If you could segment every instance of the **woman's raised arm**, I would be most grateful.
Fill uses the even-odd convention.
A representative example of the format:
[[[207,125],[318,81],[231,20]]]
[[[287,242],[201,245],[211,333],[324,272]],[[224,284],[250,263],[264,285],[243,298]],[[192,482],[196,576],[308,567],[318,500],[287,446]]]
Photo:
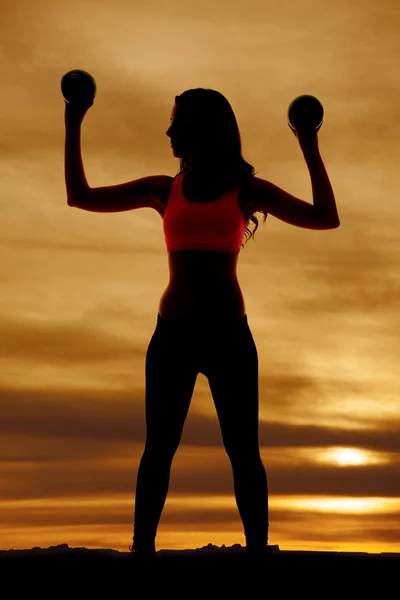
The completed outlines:
[[[165,191],[172,181],[171,176],[159,175],[145,177],[130,181],[122,184],[92,188],[88,184],[84,170],[81,151],[81,127],[83,118],[93,102],[87,106],[81,106],[70,103],[65,103],[65,125],[66,129],[65,144],[65,179],[68,205],[74,207],[93,212],[118,212],[147,207],[153,208],[159,211],[162,204],[160,198],[165,197]]]
[[[313,204],[307,202],[294,196],[268,181],[254,176],[253,191],[255,210],[268,213],[285,222],[299,227],[311,229],[330,229],[337,228],[340,224],[335,198],[331,184],[318,148],[317,132],[303,133],[294,132],[299,141],[310,175],[312,188]]]

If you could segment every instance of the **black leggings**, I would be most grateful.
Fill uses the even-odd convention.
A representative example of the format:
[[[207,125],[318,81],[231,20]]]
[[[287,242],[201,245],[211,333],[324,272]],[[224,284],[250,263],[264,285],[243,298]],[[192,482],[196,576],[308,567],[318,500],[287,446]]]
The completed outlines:
[[[147,431],[145,447],[139,466],[136,488],[133,549],[154,549],[157,529],[168,491],[171,465],[175,453],[179,445],[184,424],[191,400],[198,372],[207,377],[220,424],[224,446],[232,464],[236,502],[243,523],[247,548],[262,546],[268,542],[268,494],[266,473],[260,456],[258,438],[258,352],[245,315],[239,319],[227,322],[197,322],[181,324],[165,319],[158,314],[156,327],[148,347],[145,366],[146,382],[146,421]]]

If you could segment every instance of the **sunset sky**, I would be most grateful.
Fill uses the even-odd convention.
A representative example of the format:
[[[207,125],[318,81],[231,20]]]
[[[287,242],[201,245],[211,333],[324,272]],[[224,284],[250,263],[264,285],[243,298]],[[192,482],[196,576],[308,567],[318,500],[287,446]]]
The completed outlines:
[[[175,95],[193,87],[209,87],[224,93],[234,109],[242,136],[243,155],[261,177],[312,203],[310,178],[298,143],[287,125],[287,106],[299,94],[317,95],[326,112],[318,143],[335,193],[341,226],[329,231],[303,230],[258,213],[259,229],[240,253],[238,272],[249,323],[259,354],[260,444],[270,490],[270,542],[283,549],[400,552],[400,382],[400,181],[400,6],[398,0],[203,0],[200,4],[178,0],[69,0],[68,4],[52,0],[3,0],[0,11],[0,61],[2,82],[0,98],[0,246],[0,549],[61,544],[127,550],[131,542],[137,466],[144,447],[145,353],[155,327],[159,300],[168,282],[168,264],[161,217],[152,209],[110,214],[91,213],[67,207],[64,177],[64,102],[59,88],[62,75],[75,67],[89,71],[97,81],[97,96],[82,125],[82,153],[89,186],[114,185],[151,174],[175,175],[179,167],[166,135]],[[156,538],[156,549],[244,543],[243,530],[234,498],[232,474],[206,377],[199,373],[181,443],[172,466],[170,488]]]

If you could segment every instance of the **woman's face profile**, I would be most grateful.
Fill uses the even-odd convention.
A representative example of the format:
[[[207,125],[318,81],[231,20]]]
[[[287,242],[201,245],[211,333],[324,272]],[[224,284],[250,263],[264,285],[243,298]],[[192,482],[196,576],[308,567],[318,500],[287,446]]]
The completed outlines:
[[[175,157],[182,158],[188,158],[192,156],[193,141],[194,133],[193,123],[186,117],[181,114],[176,103],[174,103],[171,114],[170,122],[170,126],[166,132],[166,135],[170,138],[172,150]]]
[[[183,134],[182,130],[179,126],[179,121],[177,113],[177,108],[176,103],[173,106],[170,119],[170,125],[166,133],[170,140],[172,150],[175,157],[182,157]]]

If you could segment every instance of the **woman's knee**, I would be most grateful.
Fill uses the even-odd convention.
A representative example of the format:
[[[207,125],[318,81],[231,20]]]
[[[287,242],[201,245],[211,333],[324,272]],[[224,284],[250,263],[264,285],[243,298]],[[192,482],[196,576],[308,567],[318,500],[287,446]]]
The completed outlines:
[[[163,442],[157,441],[156,443],[146,442],[145,448],[143,453],[142,460],[148,461],[154,463],[171,463],[175,454],[179,444],[170,442]]]
[[[248,448],[238,447],[225,447],[228,456],[233,467],[249,469],[250,468],[254,468],[254,466],[259,466],[262,462],[259,449],[258,447],[252,450]]]

